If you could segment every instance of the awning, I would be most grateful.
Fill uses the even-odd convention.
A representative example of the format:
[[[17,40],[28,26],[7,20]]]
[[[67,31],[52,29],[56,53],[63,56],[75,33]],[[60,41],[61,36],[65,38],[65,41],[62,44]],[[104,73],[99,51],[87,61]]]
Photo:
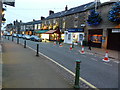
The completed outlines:
[[[34,32],[39,34],[40,33],[44,33],[48,31],[49,30],[38,30],[40,31],[36,31]]]
[[[50,30],[45,33],[46,34],[52,34],[58,31],[56,30]]]

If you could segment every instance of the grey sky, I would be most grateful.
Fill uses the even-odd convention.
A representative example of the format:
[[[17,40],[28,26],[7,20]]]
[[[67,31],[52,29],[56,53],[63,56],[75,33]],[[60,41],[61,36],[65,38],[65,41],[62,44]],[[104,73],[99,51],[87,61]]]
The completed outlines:
[[[15,0],[15,7],[7,6],[7,11],[5,12],[5,16],[7,20],[6,22],[7,23],[5,24],[10,23],[17,19],[20,20],[22,20],[24,22],[32,21],[33,19],[38,20],[39,20],[41,16],[47,17],[49,14],[49,10],[53,10],[54,12],[58,12],[63,11],[66,5],[68,6],[68,10],[69,9],[73,7],[80,6],[80,5],[94,1],[95,0]],[[102,2],[111,1],[109,0],[99,0]]]

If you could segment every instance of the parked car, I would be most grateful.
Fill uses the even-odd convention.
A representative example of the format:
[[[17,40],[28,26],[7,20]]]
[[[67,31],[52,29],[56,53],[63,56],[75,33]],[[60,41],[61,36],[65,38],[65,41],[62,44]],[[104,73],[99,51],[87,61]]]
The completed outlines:
[[[12,35],[8,32],[4,33],[4,36],[10,36]]]
[[[18,37],[21,38],[22,38],[22,34],[18,34]]]
[[[42,39],[37,36],[33,35],[32,35],[30,39],[33,41],[43,42],[42,41]]]
[[[23,35],[22,38],[25,39],[30,40],[31,36],[29,35]]]
[[[5,34],[8,36],[11,36],[11,34],[9,33]]]
[[[23,36],[22,34],[22,38],[25,39],[25,35],[26,37],[25,33]]]
[[[15,34],[12,34],[13,37],[17,37],[17,34],[13,33]]]

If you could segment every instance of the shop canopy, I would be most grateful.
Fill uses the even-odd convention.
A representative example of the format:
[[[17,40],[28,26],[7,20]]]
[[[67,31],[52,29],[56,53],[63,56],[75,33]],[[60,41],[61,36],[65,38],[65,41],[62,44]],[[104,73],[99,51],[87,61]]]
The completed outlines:
[[[38,30],[40,31],[36,31],[34,32],[39,34],[47,32],[49,30]]]
[[[46,32],[44,33],[46,34],[52,34],[57,32],[57,30],[50,30]]]

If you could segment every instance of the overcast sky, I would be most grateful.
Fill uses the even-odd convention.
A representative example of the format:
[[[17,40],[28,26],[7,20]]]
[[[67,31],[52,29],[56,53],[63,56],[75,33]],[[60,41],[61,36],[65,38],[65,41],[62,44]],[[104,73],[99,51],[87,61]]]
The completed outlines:
[[[11,23],[15,20],[18,19],[18,21],[21,20],[24,22],[32,21],[33,19],[38,20],[39,20],[41,16],[47,17],[49,14],[49,10],[53,10],[55,12],[59,12],[64,10],[66,5],[68,6],[68,9],[88,3],[93,1],[95,0],[15,0],[15,7],[7,6],[7,11],[5,12],[5,16],[7,20],[6,23],[6,24]],[[111,1],[109,0],[100,0],[102,3],[107,1]]]

